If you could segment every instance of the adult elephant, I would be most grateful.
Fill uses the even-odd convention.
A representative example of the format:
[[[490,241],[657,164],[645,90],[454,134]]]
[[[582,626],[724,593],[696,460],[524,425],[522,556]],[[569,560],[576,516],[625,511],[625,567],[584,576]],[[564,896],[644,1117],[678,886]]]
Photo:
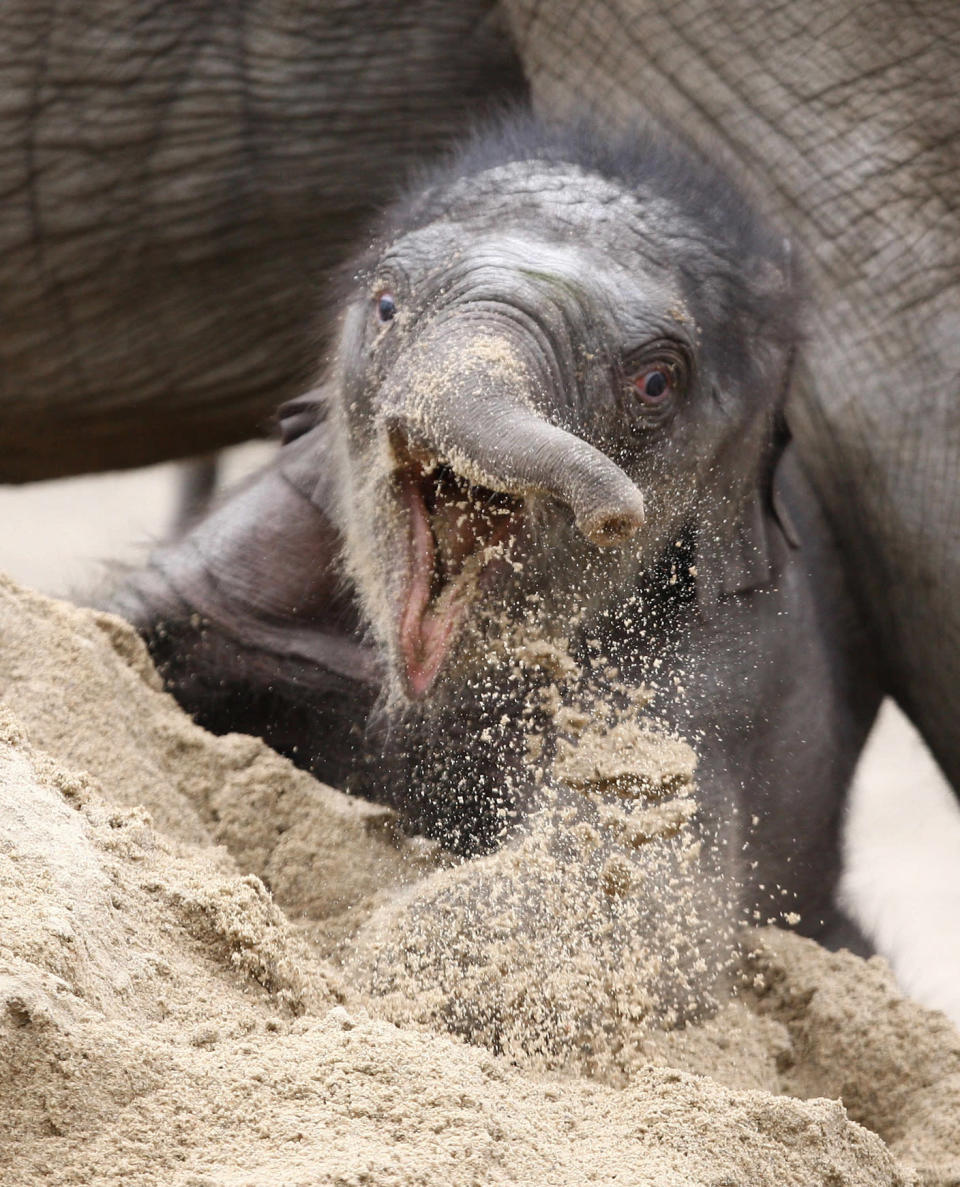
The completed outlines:
[[[523,93],[523,75],[491,0],[390,0],[374,6],[359,0],[179,0],[174,5],[145,0],[7,0],[0,13],[0,482],[20,482],[196,455],[255,435],[283,399],[299,392],[315,365],[321,327],[317,302],[331,271],[353,251],[366,219],[388,198],[411,162],[432,156],[455,140],[490,95]]]
[[[815,0],[802,6],[750,0],[552,0],[502,0],[538,107],[563,112],[585,102],[619,123],[649,117],[673,126],[752,185],[764,207],[791,229],[812,299],[802,373],[789,416],[801,453],[844,544],[851,573],[882,641],[888,688],[917,724],[949,779],[960,789],[960,733],[955,696],[960,680],[960,90],[960,7],[946,0],[917,6],[898,0]]]

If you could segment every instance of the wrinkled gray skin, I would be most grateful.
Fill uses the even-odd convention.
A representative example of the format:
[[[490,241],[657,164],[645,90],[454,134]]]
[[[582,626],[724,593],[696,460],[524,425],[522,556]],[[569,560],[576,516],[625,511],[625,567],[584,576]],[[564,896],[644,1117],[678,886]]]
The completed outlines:
[[[9,0],[0,11],[0,424],[0,482],[20,482],[201,454],[264,431],[281,401],[302,391],[315,367],[324,321],[318,298],[331,271],[353,252],[365,223],[389,198],[411,162],[427,159],[451,143],[492,97],[519,94],[523,85],[518,64],[488,0],[393,0],[372,6],[359,0],[245,0],[229,5],[216,0],[97,0],[67,5],[40,0]]]
[[[559,114],[577,103],[625,127],[651,116],[675,127],[743,178],[790,231],[812,292],[811,314],[789,417],[797,445],[843,548],[841,561],[877,636],[885,687],[911,716],[955,787],[960,787],[960,735],[953,710],[960,663],[960,222],[960,93],[955,85],[960,8],[950,0],[914,5],[901,0],[819,0],[802,6],[749,0],[572,0],[450,4],[388,0],[376,5],[256,1],[229,7],[202,0],[166,5],[106,0],[70,7],[14,0],[0,13],[0,59],[5,99],[0,118],[0,244],[0,481],[23,481],[192,454],[249,436],[315,365],[315,298],[331,268],[349,252],[366,211],[378,207],[403,169],[457,135],[479,98],[522,91],[515,53],[521,58],[537,106]]]
[[[819,505],[776,424],[791,372],[796,317],[789,252],[721,183],[640,136],[623,173],[598,172],[582,139],[559,137],[538,161],[538,129],[521,129],[477,148],[422,196],[391,213],[350,297],[325,393],[286,409],[287,443],[277,463],[129,582],[113,605],[141,626],[172,689],[207,725],[253,728],[326,778],[343,782],[352,767],[360,790],[396,802],[410,822],[468,853],[510,837],[538,801],[537,785],[523,756],[522,706],[536,678],[516,671],[502,645],[514,623],[565,638],[577,659],[599,650],[628,687],[656,684],[655,712],[697,744],[704,833],[719,864],[733,867],[744,912],[800,911],[801,929],[834,944],[852,940],[833,904],[843,795],[882,694],[872,655]],[[644,402],[633,379],[658,369],[672,381],[663,401]],[[349,730],[367,727],[374,761],[365,767]],[[436,649],[436,628],[453,621],[453,643]],[[459,598],[467,608],[462,630],[448,608]],[[379,689],[380,714],[366,718]]]

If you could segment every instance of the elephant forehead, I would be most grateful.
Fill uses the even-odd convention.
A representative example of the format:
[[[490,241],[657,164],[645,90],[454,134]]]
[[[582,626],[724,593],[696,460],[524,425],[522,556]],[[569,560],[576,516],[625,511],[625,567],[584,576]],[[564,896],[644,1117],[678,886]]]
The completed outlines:
[[[529,314],[538,309],[547,323],[558,315],[580,334],[589,325],[619,341],[642,340],[657,335],[674,336],[686,327],[688,335],[695,333],[695,321],[687,306],[676,269],[636,253],[610,253],[592,241],[559,239],[512,226],[491,230],[486,226],[465,233],[464,224],[443,223],[420,229],[398,245],[400,258],[419,260],[420,267],[404,268],[410,280],[420,270],[422,282],[413,281],[414,290],[451,308],[463,302],[491,301],[517,305]],[[389,272],[390,257],[383,262]]]
[[[462,299],[517,300],[529,308],[542,304],[566,308],[569,315],[609,313],[618,324],[631,308],[637,316],[652,316],[667,309],[675,322],[689,320],[678,272],[673,262],[635,246],[630,252],[610,250],[602,236],[561,238],[544,233],[544,229],[508,224],[491,231],[489,219],[483,225],[451,222],[436,223],[405,236],[382,259],[380,272],[385,277],[398,267],[417,290],[421,283],[453,304]]]
[[[660,196],[644,190],[630,191],[613,181],[572,164],[532,160],[513,162],[453,181],[430,204],[438,223],[456,222],[465,234],[480,233],[495,223],[559,241],[588,242],[609,256],[640,252],[646,258],[668,267],[680,244],[689,242],[689,231],[674,205]]]
[[[474,293],[487,288],[492,296],[500,295],[509,298],[511,290],[523,289],[557,304],[569,304],[597,314],[607,309],[616,315],[625,304],[651,312],[668,307],[676,309],[683,303],[674,273],[657,261],[645,261],[646,266],[639,268],[618,256],[607,252],[592,242],[567,242],[527,234],[508,228],[497,233],[480,236],[458,255],[454,272],[460,272]]]
[[[591,217],[620,218],[639,205],[634,195],[615,182],[570,163],[529,160],[509,162],[454,181],[442,190],[445,204],[452,213],[459,208],[468,209],[479,201],[519,208],[538,209],[547,219],[551,216],[558,218],[584,211]]]

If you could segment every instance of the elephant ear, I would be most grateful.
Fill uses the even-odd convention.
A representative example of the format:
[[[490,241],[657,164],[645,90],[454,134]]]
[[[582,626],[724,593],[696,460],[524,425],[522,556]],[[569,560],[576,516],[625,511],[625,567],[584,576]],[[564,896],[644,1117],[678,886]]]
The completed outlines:
[[[765,430],[766,442],[760,442],[758,464],[750,476],[745,489],[723,489],[721,482],[707,492],[704,509],[697,522],[697,598],[702,611],[706,612],[724,598],[770,587],[774,582],[786,550],[800,547],[799,537],[781,495],[778,474],[781,461],[790,442],[790,433],[782,413],[783,404],[792,379],[795,351],[790,349],[783,368],[782,388],[773,425]],[[749,448],[749,441],[738,440],[736,448]]]
[[[794,377],[803,301],[790,242],[753,222],[738,254],[739,263],[697,277],[696,298],[703,308],[701,350],[704,358],[710,360],[715,400],[729,418],[725,444],[702,482],[699,513],[696,518],[697,596],[704,612],[724,598],[771,586],[788,547],[796,545],[796,534],[787,520],[777,490],[777,468],[790,438],[783,412]]]
[[[311,391],[282,405],[277,413],[282,445],[287,445],[301,437],[326,419],[329,407],[322,391]]]
[[[277,465],[286,480],[307,500],[327,512],[333,501],[333,472],[330,435],[326,428],[329,409],[328,398],[322,388],[307,393],[282,405],[277,413],[282,447],[279,452]]]

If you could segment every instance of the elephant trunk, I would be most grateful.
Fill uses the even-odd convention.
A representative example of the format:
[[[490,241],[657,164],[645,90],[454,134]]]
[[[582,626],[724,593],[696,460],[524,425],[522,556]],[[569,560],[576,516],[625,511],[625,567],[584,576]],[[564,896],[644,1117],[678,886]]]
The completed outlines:
[[[471,482],[515,496],[537,493],[549,495],[569,507],[581,534],[598,546],[623,545],[644,522],[643,497],[634,483],[611,459],[579,437],[552,424],[536,410],[535,399],[539,385],[529,366],[508,340],[482,333],[453,343],[421,340],[394,370],[384,404],[388,425],[410,443],[442,458]]]

